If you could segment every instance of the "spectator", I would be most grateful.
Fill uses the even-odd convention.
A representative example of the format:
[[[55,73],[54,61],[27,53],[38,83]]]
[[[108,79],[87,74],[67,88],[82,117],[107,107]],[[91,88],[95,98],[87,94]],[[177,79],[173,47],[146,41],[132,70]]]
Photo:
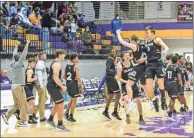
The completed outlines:
[[[66,2],[64,2],[60,4],[58,12],[58,16],[57,14],[58,17],[63,14],[66,15],[67,15],[67,6]]]
[[[68,14],[72,16],[74,19],[76,23],[77,21],[77,17],[76,13],[77,11],[77,7],[75,7],[74,3],[69,3],[68,6]]]
[[[3,17],[3,13],[1,10],[0,15],[0,38],[1,40],[0,40],[2,44],[2,38],[3,39],[8,39],[12,37],[12,36],[15,32],[15,30],[11,28],[14,28],[14,26],[9,25],[11,26],[6,26],[6,22]],[[2,45],[1,43],[0,49],[1,52],[2,50]]]
[[[74,19],[71,24],[71,34],[74,41],[76,38],[76,31],[78,28],[77,24],[76,26],[76,21]]]
[[[10,10],[10,14],[13,15],[13,14],[17,14],[18,4],[17,0],[16,2],[14,2],[9,6],[11,6]]]
[[[32,24],[33,25],[38,27],[39,28],[43,28],[41,27],[40,18],[40,8],[38,7],[36,7],[34,11],[34,12],[31,13],[29,17],[29,19]]]
[[[51,18],[49,9],[48,8],[45,12],[45,13],[42,18],[42,27],[44,28],[45,27],[49,28],[50,31],[51,25]]]
[[[60,30],[60,22],[56,19],[56,15],[57,14],[53,13],[51,15],[51,23],[50,21],[51,25],[50,24],[51,28],[50,30],[51,34],[62,35],[63,32],[61,28]]]
[[[30,2],[27,9],[27,16],[28,18],[31,13],[32,13],[33,9],[33,2]]]
[[[24,7],[23,6],[18,14],[22,19],[22,22],[23,24],[32,25],[32,24],[29,20],[27,16],[27,9]]]
[[[87,25],[86,29],[82,34],[82,39],[85,46],[91,46],[92,35],[90,31],[88,26]]]
[[[118,41],[116,33],[117,32],[115,31],[120,29],[121,31],[122,27],[122,21],[118,14],[117,13],[114,19],[112,19],[111,24],[111,31],[113,35],[113,43],[114,45],[118,45],[119,44]]]
[[[80,13],[78,20],[78,26],[81,28],[86,28],[88,25],[91,32],[91,33],[95,33],[94,32],[95,25],[93,21],[87,22],[85,18],[85,15],[81,14]]]
[[[9,26],[10,22],[10,18],[9,15],[10,17],[10,12],[8,7],[8,3],[6,2],[2,4],[3,10],[3,16],[6,22],[6,26]]]
[[[0,83],[9,84],[11,84],[11,82],[8,77],[7,74],[7,70],[3,70],[5,69],[1,70]]]
[[[92,35],[90,31],[88,26],[87,26],[85,31],[83,32],[81,36],[82,38],[83,43],[85,47],[85,49],[81,52],[84,54],[95,54],[93,50],[92,52]]]

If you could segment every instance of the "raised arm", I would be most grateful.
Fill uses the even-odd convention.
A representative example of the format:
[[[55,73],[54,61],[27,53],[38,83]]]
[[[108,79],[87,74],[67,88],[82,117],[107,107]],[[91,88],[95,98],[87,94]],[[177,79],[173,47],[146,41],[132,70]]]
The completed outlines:
[[[116,31],[119,42],[123,45],[127,47],[132,49],[134,53],[135,51],[136,53],[137,47],[135,44],[125,42],[122,38],[120,34],[120,30],[118,30]]]
[[[18,54],[18,46],[22,43],[19,41],[17,41],[13,52],[13,56],[12,59],[14,59],[14,56]]]
[[[15,67],[23,63],[23,62],[26,58],[28,51],[28,47],[30,43],[30,39],[29,41],[28,39],[25,47],[19,60],[17,60],[19,61],[15,63]]]

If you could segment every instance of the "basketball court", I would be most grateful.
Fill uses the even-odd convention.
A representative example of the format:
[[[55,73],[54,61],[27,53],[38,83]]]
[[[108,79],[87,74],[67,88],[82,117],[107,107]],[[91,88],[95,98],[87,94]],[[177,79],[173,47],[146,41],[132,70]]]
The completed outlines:
[[[187,93],[186,97],[189,107],[188,113],[183,114],[179,113],[180,105],[177,101],[176,106],[177,113],[176,118],[177,122],[170,122],[167,120],[167,116],[166,112],[161,111],[157,113],[154,110],[150,111],[150,102],[143,102],[143,111],[144,119],[146,123],[141,126],[138,122],[138,115],[136,107],[132,111],[131,116],[132,124],[126,124],[125,117],[124,108],[120,107],[119,113],[123,120],[119,121],[112,117],[112,121],[108,121],[102,114],[106,102],[102,101],[98,103],[93,103],[96,105],[90,105],[86,102],[82,103],[82,107],[78,107],[76,110],[75,115],[77,122],[75,123],[67,122],[64,118],[64,123],[71,132],[63,132],[56,128],[51,127],[48,123],[39,123],[36,125],[31,125],[31,127],[21,128],[17,127],[17,121],[15,116],[11,117],[9,121],[10,125],[9,126],[5,124],[1,117],[1,136],[4,137],[92,137],[96,136],[103,137],[193,137],[193,93]],[[47,110],[46,113],[46,117],[49,117],[51,111]],[[113,110],[112,106],[109,111],[110,115]],[[92,104],[92,102],[89,103]]]

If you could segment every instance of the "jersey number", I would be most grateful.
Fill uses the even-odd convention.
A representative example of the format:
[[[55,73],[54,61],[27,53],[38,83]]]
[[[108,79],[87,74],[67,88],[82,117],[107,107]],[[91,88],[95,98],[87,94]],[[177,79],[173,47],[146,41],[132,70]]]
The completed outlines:
[[[69,71],[67,74],[67,80],[71,81],[72,79],[72,75]]]
[[[168,71],[167,73],[168,75],[168,79],[172,79],[172,71]]]

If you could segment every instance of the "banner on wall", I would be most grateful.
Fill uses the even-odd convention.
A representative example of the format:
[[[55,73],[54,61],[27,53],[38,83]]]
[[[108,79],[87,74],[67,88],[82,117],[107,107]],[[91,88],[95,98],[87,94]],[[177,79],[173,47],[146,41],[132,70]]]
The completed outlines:
[[[180,21],[187,21],[192,22],[193,20],[193,4],[191,3],[187,3],[181,2],[183,3],[178,3],[178,11],[177,20]]]
[[[7,89],[5,90],[1,90],[1,110],[5,110],[11,108],[14,104],[13,97],[11,89]],[[51,104],[50,101],[50,95],[48,95],[48,101],[47,99],[46,104],[50,105]],[[37,106],[38,102],[38,94],[36,96],[35,103]]]

